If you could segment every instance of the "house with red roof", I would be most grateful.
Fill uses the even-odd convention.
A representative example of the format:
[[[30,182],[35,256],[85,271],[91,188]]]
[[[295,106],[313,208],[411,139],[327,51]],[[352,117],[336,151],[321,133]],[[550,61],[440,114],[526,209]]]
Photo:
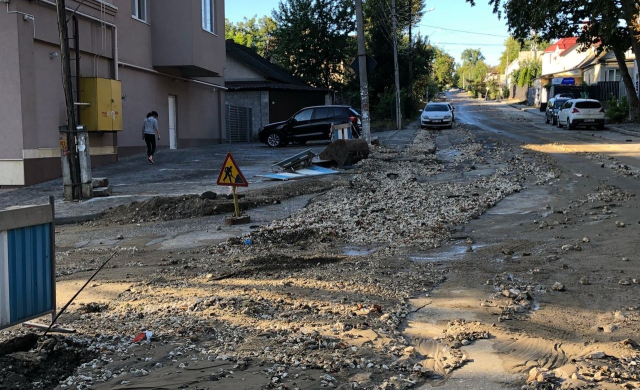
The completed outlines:
[[[577,37],[561,38],[546,49],[541,57],[542,65],[542,69],[541,78],[550,81],[555,78],[562,78],[569,79],[573,78],[576,85],[582,84],[582,73],[579,67],[587,58],[590,55],[586,52],[579,51],[581,45],[577,43]]]

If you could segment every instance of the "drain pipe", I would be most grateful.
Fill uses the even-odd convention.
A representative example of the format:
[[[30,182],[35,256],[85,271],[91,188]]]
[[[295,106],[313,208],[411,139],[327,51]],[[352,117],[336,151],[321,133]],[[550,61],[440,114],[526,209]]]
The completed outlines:
[[[9,0],[0,0],[0,2],[6,2],[7,8],[7,14],[18,14],[23,15],[23,20],[26,21],[31,21],[33,24],[33,34],[34,40],[36,37],[35,16],[30,14],[18,11],[10,11],[9,4]]]
[[[115,80],[119,80],[118,55],[118,40],[117,27],[115,24],[107,22],[98,18],[81,12],[75,11],[71,7],[66,7],[66,11],[74,12],[74,14],[82,17],[86,19],[101,23],[103,23],[108,26],[112,28],[112,35],[113,45],[112,49],[113,65],[113,74]],[[56,7],[56,3],[52,1],[48,0],[37,0],[37,2],[49,5],[49,6]],[[35,35],[35,23],[34,25],[34,37]]]

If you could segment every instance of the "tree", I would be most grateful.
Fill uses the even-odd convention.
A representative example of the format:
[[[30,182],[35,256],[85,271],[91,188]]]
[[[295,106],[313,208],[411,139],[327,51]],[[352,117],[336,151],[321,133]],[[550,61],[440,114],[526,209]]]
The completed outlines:
[[[233,40],[237,44],[252,48],[259,54],[264,57],[268,57],[271,43],[272,35],[276,27],[275,21],[266,15],[258,20],[256,15],[250,19],[244,18],[243,21],[234,24],[225,18],[225,38]]]
[[[569,36],[576,36],[583,50],[593,46],[599,54],[603,51],[612,51],[615,55],[622,75],[622,79],[629,93],[629,120],[640,121],[640,101],[635,93],[635,87],[626,63],[625,51],[631,47],[637,59],[640,54],[640,42],[637,28],[640,2],[636,0],[536,0],[536,6],[532,8],[530,0],[488,0],[494,7],[494,12],[500,17],[505,13],[509,28],[513,35],[520,40],[525,40],[533,29],[547,40]],[[465,0],[473,6],[476,0]]]
[[[485,57],[482,54],[480,49],[465,49],[461,54],[461,58],[463,62],[463,66],[475,66],[480,61],[484,61]]]
[[[435,46],[434,51],[435,58],[433,65],[433,78],[440,90],[446,89],[446,86],[454,84],[455,64],[455,59],[450,55],[439,48]]]
[[[349,34],[355,30],[355,13],[352,1],[346,0],[281,0],[277,10],[273,10],[273,19],[277,26],[273,32],[273,40],[274,46],[271,51],[273,60],[312,86],[334,89],[340,89],[344,81],[344,72],[355,55],[356,49],[356,41]]]

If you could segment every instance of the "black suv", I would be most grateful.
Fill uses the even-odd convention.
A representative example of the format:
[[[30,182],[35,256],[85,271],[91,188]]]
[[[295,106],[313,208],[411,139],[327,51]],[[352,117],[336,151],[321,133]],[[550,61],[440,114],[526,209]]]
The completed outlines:
[[[312,140],[330,140],[330,132],[332,123],[335,125],[347,123],[351,123],[354,130],[354,138],[360,137],[361,127],[360,115],[352,108],[348,106],[334,106],[319,106],[303,108],[286,121],[272,123],[260,128],[258,134],[260,142],[264,143],[271,147],[285,146],[289,143],[302,144]]]

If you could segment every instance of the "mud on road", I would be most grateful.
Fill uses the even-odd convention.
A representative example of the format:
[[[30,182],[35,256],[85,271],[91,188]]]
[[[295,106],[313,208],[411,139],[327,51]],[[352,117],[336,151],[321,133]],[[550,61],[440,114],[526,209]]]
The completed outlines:
[[[635,179],[603,172],[596,160],[532,149],[462,124],[450,131],[424,131],[404,150],[375,146],[369,159],[337,178],[314,179],[244,197],[247,207],[287,207],[303,197],[304,203],[288,216],[241,231],[220,243],[167,250],[157,245],[158,236],[126,235],[120,240],[85,240],[83,233],[95,235],[167,227],[193,216],[212,233],[227,230],[212,213],[222,204],[191,197],[161,199],[112,211],[102,221],[59,228],[58,281],[60,302],[67,300],[114,250],[115,257],[59,321],[78,330],[77,335],[48,337],[28,352],[13,352],[0,359],[0,387],[25,380],[34,388],[138,389],[143,388],[238,388],[311,389],[326,388],[402,389],[419,387],[511,389],[592,388],[638,388],[638,278],[636,261],[638,220]],[[75,372],[60,371],[58,380],[41,380],[10,359],[29,360],[42,369],[57,361],[43,343],[88,353]],[[14,328],[1,333],[2,341],[26,333],[23,328]],[[132,343],[134,337],[144,331],[152,332],[150,340]]]

